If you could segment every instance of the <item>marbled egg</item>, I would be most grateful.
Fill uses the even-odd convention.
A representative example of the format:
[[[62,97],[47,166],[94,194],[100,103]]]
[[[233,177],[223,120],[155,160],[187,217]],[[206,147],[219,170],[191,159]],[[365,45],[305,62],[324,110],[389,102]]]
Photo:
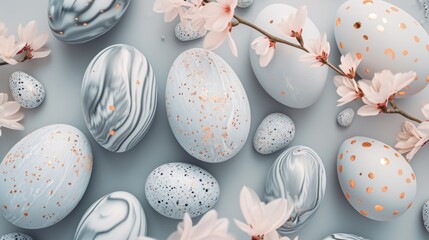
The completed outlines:
[[[186,211],[192,218],[203,214],[213,208],[220,196],[220,189],[217,180],[209,173],[203,169],[194,165],[185,163],[176,162],[162,165],[151,172],[146,181],[145,190],[146,197],[150,205],[159,213],[169,218],[176,219],[181,219]]]
[[[339,125],[343,127],[347,127],[351,125],[353,121],[355,114],[354,110],[351,108],[347,108],[343,110],[337,115],[337,121]]]
[[[23,72],[18,71],[13,73],[12,73],[9,80],[9,84],[12,96],[16,102],[17,102],[24,108],[32,109],[38,107],[43,101],[45,97],[45,90],[43,85],[37,80],[33,77]]]
[[[280,113],[272,113],[263,119],[256,131],[253,141],[253,145],[256,151],[262,154],[268,154],[273,153],[285,147],[290,144],[293,139],[295,135],[295,126],[293,121],[289,117],[284,114]]]
[[[429,79],[429,68],[426,66],[429,61],[429,36],[421,25],[411,16],[406,12],[393,4],[380,0],[350,0],[343,3],[337,12],[334,30],[336,41],[340,51],[344,55],[350,52],[356,53],[357,57],[362,59],[362,61],[357,69],[359,76],[365,79],[372,79],[374,73],[380,72],[387,69],[395,73],[402,72],[415,71],[418,78],[408,87],[402,90],[399,95],[404,96],[416,94],[427,86]]]
[[[424,226],[429,233],[429,201],[427,201],[424,205],[422,209],[422,214],[423,222]]]
[[[0,237],[0,240],[35,240],[34,238],[28,235],[21,233],[11,233],[4,235]]]
[[[225,161],[231,158],[239,152],[246,142],[249,133],[251,117],[249,104],[246,93],[238,77],[232,68],[220,57],[213,52],[201,49],[191,49],[182,53],[174,62],[170,70],[166,85],[166,95],[165,95],[167,115],[171,128],[180,145],[191,155],[200,160],[213,163]]]
[[[254,0],[238,0],[237,2],[237,6],[241,8],[247,8],[251,6],[253,4]]]
[[[89,209],[84,214],[77,228],[74,238],[74,240],[85,240],[89,239],[106,240],[137,240],[139,236],[146,236],[146,218],[142,207],[138,199],[133,195],[127,192],[120,191],[111,193],[101,198],[91,205]]]
[[[178,23],[175,28],[175,35],[178,40],[183,41],[189,41],[198,39],[203,37],[206,35],[207,31],[205,31],[201,33],[197,31],[195,31],[189,28],[182,26],[182,24]]]
[[[369,240],[352,234],[340,233],[334,233],[336,234],[331,234],[331,235],[324,238],[323,240]]]
[[[92,60],[87,69],[82,84],[82,105],[84,118],[87,126],[92,135],[97,142],[106,149],[115,152],[124,152],[131,149],[143,138],[150,127],[154,118],[157,104],[157,83],[151,66],[143,54],[133,47],[127,45],[119,44],[108,47],[103,50]]]
[[[39,229],[51,226],[65,218],[75,207],[82,198],[90,179],[93,164],[91,148],[87,139],[81,131],[69,125],[57,124],[41,128],[31,133],[18,142],[6,155],[0,166],[1,189],[0,194],[0,213],[11,223],[19,227],[29,229]]]
[[[261,67],[259,63],[259,57],[252,48],[249,47],[249,55],[252,68],[260,84],[270,96],[279,102],[291,108],[305,108],[310,106],[316,102],[320,96],[324,88],[326,82],[328,71],[328,67],[310,67],[311,64],[299,60],[300,56],[304,54],[304,52],[286,45],[277,43],[276,50],[273,58],[267,67]],[[296,9],[286,4],[272,4],[263,9],[257,17],[254,23],[263,29],[275,35],[295,43],[296,39],[282,35],[277,26],[281,20],[292,13],[296,12]],[[319,37],[320,33],[315,24],[309,19],[307,19],[303,33],[303,39],[315,39]],[[256,31],[253,31],[250,42],[262,35]]]
[[[340,184],[343,192],[346,198],[353,207],[357,211],[362,215],[371,219],[379,221],[384,221],[391,220],[401,215],[411,207],[416,193],[416,178],[413,170],[404,157],[391,147],[379,141],[365,137],[354,137],[344,141],[339,151],[337,161],[337,171]]]
[[[54,36],[61,41],[72,44],[77,44],[87,42],[100,36],[110,30],[120,19],[126,10],[131,0],[49,0],[48,5],[48,15],[50,28]]]
[[[326,177],[324,165],[317,153],[308,147],[302,146],[294,146],[283,152],[277,159],[272,166],[266,178],[265,199],[268,202],[281,198],[287,199],[288,204],[292,204],[293,210],[289,219],[277,230],[282,234],[288,234],[296,231],[302,227],[315,213],[320,205],[324,197],[326,185]]]

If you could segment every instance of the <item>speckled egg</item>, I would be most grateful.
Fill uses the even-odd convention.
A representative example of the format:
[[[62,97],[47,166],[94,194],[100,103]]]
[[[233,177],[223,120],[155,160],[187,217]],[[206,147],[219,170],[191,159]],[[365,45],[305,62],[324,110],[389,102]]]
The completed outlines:
[[[238,0],[237,2],[237,6],[241,8],[247,8],[251,6],[253,4],[254,0]]]
[[[45,90],[43,85],[37,80],[33,77],[23,72],[18,71],[13,73],[12,73],[9,80],[9,84],[12,96],[16,102],[17,102],[24,108],[32,109],[38,107],[43,101],[45,97]]]
[[[186,211],[192,218],[203,214],[213,208],[220,196],[220,189],[217,180],[209,173],[203,169],[194,165],[185,163],[176,162],[162,165],[151,172],[146,181],[145,189],[146,197],[150,205],[159,213],[169,218],[176,219],[181,219]]]
[[[369,240],[362,237],[351,234],[341,233],[334,233],[336,234],[332,234],[324,238],[323,240]]]
[[[2,180],[0,184],[0,213],[11,223],[19,227],[29,229],[39,229],[51,226],[65,218],[76,206],[84,194],[90,179],[93,164],[91,148],[87,139],[83,133],[74,127],[62,124],[56,124],[41,128],[31,133],[18,142],[6,155],[0,165],[0,176]]]
[[[136,240],[140,237],[146,235],[146,218],[142,207],[139,201],[135,196],[128,192],[118,191],[106,195],[98,200],[90,206],[83,216],[79,224],[74,237],[74,240],[87,240],[91,239],[104,240]]]
[[[345,140],[339,151],[337,161],[337,171],[340,184],[343,192],[346,198],[353,207],[362,215],[371,219],[379,221],[386,221],[391,220],[403,214],[412,206],[416,193],[416,178],[413,170],[404,157],[391,147],[379,141],[365,137],[355,137]]]
[[[207,31],[205,31],[201,33],[197,31],[194,31],[191,29],[183,26],[182,24],[178,23],[175,28],[175,35],[178,40],[183,41],[189,41],[198,39],[203,37],[206,35]]]
[[[351,125],[353,121],[355,114],[354,110],[351,108],[347,108],[338,113],[337,117],[337,121],[339,125],[343,127],[347,127]]]
[[[429,233],[429,201],[427,201],[423,206],[422,210],[422,214],[423,222],[424,226]]]
[[[206,162],[217,163],[230,159],[240,151],[246,142],[249,132],[251,119],[249,102],[245,91],[238,77],[232,68],[220,57],[213,52],[201,49],[191,49],[182,53],[174,62],[170,70],[166,85],[166,92],[165,96],[167,115],[170,126],[176,138],[180,144],[189,154],[198,159]]]
[[[365,79],[372,79],[374,73],[380,72],[387,69],[395,73],[402,72],[415,71],[418,78],[408,87],[399,92],[399,96],[406,96],[415,94],[419,92],[428,85],[429,77],[429,68],[426,66],[429,61],[429,37],[424,29],[413,17],[403,10],[391,3],[380,0],[350,0],[344,2],[337,11],[334,29],[336,42],[339,48],[340,52],[344,55],[351,52],[356,53],[357,57],[362,59],[362,61],[357,69],[359,76]]]
[[[258,127],[255,134],[253,141],[253,145],[256,151],[262,154],[268,154],[273,153],[285,147],[290,144],[293,139],[295,135],[295,126],[293,121],[289,117],[284,114],[280,113],[273,113],[264,118]]]
[[[261,67],[259,61],[259,57],[251,47],[249,47],[249,54],[251,65],[257,79],[266,92],[273,98],[284,105],[293,108],[305,108],[310,106],[318,100],[322,93],[326,82],[328,71],[328,67],[311,67],[309,63],[298,60],[303,55],[303,51],[291,47],[283,44],[276,44],[276,48],[274,56],[269,64],[265,67]],[[263,9],[255,19],[254,23],[263,29],[275,35],[292,42],[296,42],[296,39],[283,35],[279,29],[278,25],[282,19],[297,11],[294,7],[284,4],[271,4]],[[308,18],[304,27],[303,36],[304,39],[315,39],[321,36],[317,27],[312,20]],[[255,39],[263,35],[256,31],[252,31],[251,37],[249,41],[249,45]]]
[[[21,233],[11,233],[4,235],[0,237],[0,240],[35,240],[34,238],[28,235]]]

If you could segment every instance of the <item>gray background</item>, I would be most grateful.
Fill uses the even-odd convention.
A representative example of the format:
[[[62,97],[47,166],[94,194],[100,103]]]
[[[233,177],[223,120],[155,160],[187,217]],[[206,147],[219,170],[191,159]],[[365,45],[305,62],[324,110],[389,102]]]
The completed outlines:
[[[67,45],[57,40],[51,35],[48,44],[53,53],[49,58],[27,62],[16,66],[4,66],[0,68],[0,92],[9,92],[8,79],[12,72],[22,70],[34,76],[44,84],[47,92],[47,98],[39,108],[25,111],[25,132],[5,130],[0,138],[0,155],[4,156],[13,145],[28,133],[46,125],[57,123],[65,123],[78,127],[90,138],[82,116],[80,91],[83,74],[90,61],[99,51],[112,44],[123,43],[134,46],[144,53],[154,68],[159,84],[158,108],[153,126],[143,140],[131,151],[121,154],[113,154],[102,148],[90,137],[94,158],[94,170],[89,186],[81,202],[69,216],[57,224],[46,229],[30,231],[17,228],[0,217],[0,235],[15,231],[27,232],[40,240],[72,239],[79,220],[85,211],[95,200],[108,193],[119,190],[128,191],[136,195],[144,207],[148,221],[148,235],[163,240],[175,230],[177,221],[168,219],[156,213],[148,204],[144,196],[144,181],[152,170],[161,164],[174,161],[189,162],[204,168],[213,174],[220,183],[222,193],[216,208],[222,217],[243,219],[239,207],[239,192],[243,185],[251,186],[262,196],[266,173],[280,152],[265,156],[259,154],[253,149],[251,140],[258,125],[265,116],[273,112],[284,112],[295,121],[297,132],[292,145],[305,145],[314,149],[321,157],[325,165],[327,176],[326,195],[319,210],[303,229],[297,233],[301,239],[318,240],[333,232],[355,233],[374,240],[391,239],[428,239],[429,235],[424,228],[421,219],[421,207],[429,197],[429,174],[428,147],[419,152],[412,163],[418,180],[418,192],[414,205],[406,214],[391,222],[376,222],[360,216],[348,203],[341,192],[337,179],[335,164],[338,149],[343,140],[354,135],[361,135],[375,138],[392,145],[403,121],[402,117],[393,115],[367,118],[357,117],[351,127],[345,129],[338,126],[335,119],[340,109],[336,108],[337,95],[331,80],[334,73],[330,71],[328,83],[320,100],[311,107],[303,110],[290,109],[276,102],[262,89],[251,70],[248,54],[250,30],[244,26],[234,29],[233,33],[238,45],[239,57],[234,59],[226,45],[215,51],[235,69],[246,90],[252,110],[252,124],[249,139],[240,153],[229,161],[218,164],[208,164],[194,159],[181,148],[173,136],[166,117],[164,97],[165,81],[171,64],[180,53],[189,48],[202,46],[202,41],[183,43],[174,38],[174,24],[164,24],[161,15],[152,12],[153,0],[134,0],[121,21],[109,32],[96,40],[80,45]],[[239,14],[252,20],[261,9],[271,3],[287,3],[296,7],[306,3],[311,18],[321,30],[327,32],[332,48],[332,60],[337,63],[339,55],[333,36],[334,12],[345,0],[255,0],[255,4],[249,9],[239,10]],[[33,19],[39,21],[41,30],[48,31],[47,14],[47,0],[3,0],[0,9],[0,21],[4,21],[14,33],[19,23],[26,23]],[[417,115],[421,106],[429,101],[429,87],[420,95],[398,102]],[[422,14],[417,7],[417,0],[394,0],[393,2],[421,18]],[[249,239],[232,223],[229,230],[240,239]],[[359,104],[350,105],[357,109]],[[167,40],[160,40],[163,34]]]

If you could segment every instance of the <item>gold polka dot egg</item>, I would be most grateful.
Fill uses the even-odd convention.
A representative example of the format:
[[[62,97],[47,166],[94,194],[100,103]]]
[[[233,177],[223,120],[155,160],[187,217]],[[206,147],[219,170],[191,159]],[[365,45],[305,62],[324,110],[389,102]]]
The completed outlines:
[[[377,221],[389,221],[403,214],[412,206],[414,198],[416,194],[416,178],[413,170],[404,157],[391,147],[379,141],[365,137],[353,137],[345,141],[340,148],[337,159],[337,171],[340,184],[345,197],[357,212],[364,216]]]
[[[354,53],[363,60],[357,70],[358,75],[362,78],[371,80],[374,74],[383,70],[389,70],[395,73],[413,71],[417,72],[417,78],[411,85],[399,92],[400,96],[407,96],[416,94],[426,87],[429,81],[429,69],[426,65],[429,61],[429,36],[421,25],[410,15],[400,8],[387,2],[380,0],[349,0],[342,4],[336,14],[334,31],[337,44],[341,53],[344,55],[348,53]]]

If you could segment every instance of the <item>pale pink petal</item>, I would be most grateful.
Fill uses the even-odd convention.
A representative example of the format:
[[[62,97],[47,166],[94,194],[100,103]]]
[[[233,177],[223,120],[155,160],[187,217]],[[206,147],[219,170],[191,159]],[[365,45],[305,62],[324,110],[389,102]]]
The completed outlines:
[[[380,112],[380,111],[376,106],[372,105],[364,105],[357,111],[358,115],[363,116],[375,116],[379,114]]]
[[[424,106],[421,111],[422,111],[423,115],[424,115],[426,120],[429,120],[429,104],[428,104],[424,105]]]
[[[250,235],[252,235],[252,230],[249,225],[246,224],[241,222],[242,221],[235,220],[234,221],[238,228],[240,228],[240,230]]]
[[[176,8],[174,9],[170,10],[172,11],[165,12],[164,18],[164,22],[168,23],[169,22],[173,21],[178,15],[179,14],[179,10]]]
[[[43,50],[31,53],[33,54],[33,58],[35,59],[39,58],[43,58],[49,56],[51,52],[51,50],[45,49],[47,50]]]
[[[203,46],[204,46],[204,48],[209,50],[213,50],[217,48],[222,45],[226,38],[228,37],[229,31],[225,31],[221,32],[209,31],[211,32],[208,32],[205,38]]]
[[[275,52],[275,49],[273,48],[269,48],[268,52],[264,55],[261,55],[259,61],[261,67],[265,67],[269,64],[273,57]]]
[[[233,56],[237,57],[238,56],[238,52],[237,49],[236,44],[230,33],[228,33],[228,43],[231,51],[233,55]]]

